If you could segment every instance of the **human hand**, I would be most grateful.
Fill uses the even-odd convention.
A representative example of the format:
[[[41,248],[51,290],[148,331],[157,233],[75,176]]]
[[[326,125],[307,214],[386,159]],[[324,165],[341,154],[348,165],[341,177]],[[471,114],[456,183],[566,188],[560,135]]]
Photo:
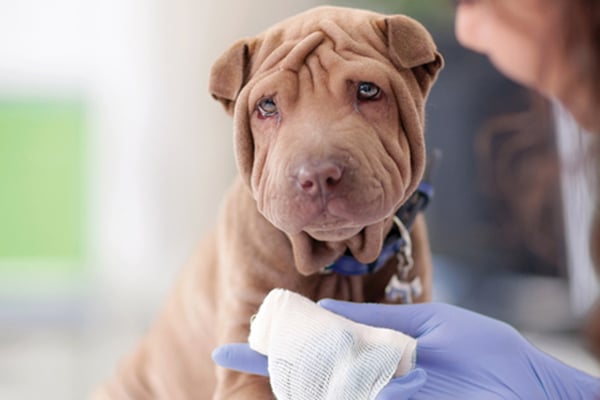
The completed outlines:
[[[399,305],[360,304],[328,300],[324,300],[319,303],[322,307],[360,323],[397,330],[417,338],[417,367],[427,371],[427,380],[420,390],[410,398],[420,400],[437,399],[487,400],[496,399],[600,399],[600,380],[568,366],[544,353],[532,345],[512,327],[502,322],[467,310],[441,303],[431,303],[411,305]]]

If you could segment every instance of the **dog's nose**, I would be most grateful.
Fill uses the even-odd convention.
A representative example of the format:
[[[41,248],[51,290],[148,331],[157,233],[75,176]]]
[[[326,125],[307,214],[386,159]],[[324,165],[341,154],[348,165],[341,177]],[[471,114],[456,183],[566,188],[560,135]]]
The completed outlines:
[[[312,195],[325,194],[334,190],[341,180],[343,175],[343,169],[334,163],[330,162],[323,162],[321,163],[303,165],[299,167],[297,175],[298,182],[301,189],[305,194]]]

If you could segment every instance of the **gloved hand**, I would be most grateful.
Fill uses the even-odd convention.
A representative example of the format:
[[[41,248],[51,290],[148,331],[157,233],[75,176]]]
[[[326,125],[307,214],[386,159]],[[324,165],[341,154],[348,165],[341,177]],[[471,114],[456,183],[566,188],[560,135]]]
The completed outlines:
[[[212,355],[213,360],[220,366],[252,374],[268,376],[268,364],[267,357],[252,350],[247,343],[234,343],[221,346],[214,351]],[[416,369],[401,377],[393,379],[377,396],[375,400],[407,400],[425,384],[427,375],[424,370],[417,368]]]
[[[417,339],[417,366],[427,371],[427,382],[411,399],[459,399],[463,400],[514,399],[566,399],[570,400],[585,399],[600,399],[600,380],[566,365],[537,349],[512,327],[505,323],[467,310],[441,303],[420,304],[405,306],[361,304],[324,300],[320,304],[325,308],[360,323],[399,330]]]
[[[361,304],[324,300],[319,303],[323,307],[357,322],[398,330],[417,338],[417,369],[406,376],[392,380],[378,396],[378,400],[404,399],[431,400],[457,399],[468,400],[509,399],[600,399],[600,380],[564,364],[537,349],[522,337],[514,328],[497,320],[453,306],[437,303],[397,306],[393,305]],[[212,358],[222,366],[267,376],[267,361],[265,357],[253,352],[246,344],[224,346],[216,350]]]

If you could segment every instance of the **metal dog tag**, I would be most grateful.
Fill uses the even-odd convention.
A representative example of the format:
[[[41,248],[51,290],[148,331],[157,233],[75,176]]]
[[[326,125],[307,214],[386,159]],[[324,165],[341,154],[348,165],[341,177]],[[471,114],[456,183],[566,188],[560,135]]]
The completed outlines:
[[[409,282],[400,280],[397,275],[394,275],[388,284],[385,292],[387,301],[393,303],[410,304],[414,302],[414,298],[419,297],[423,292],[422,282],[419,276]]]
[[[396,274],[390,280],[385,291],[387,301],[394,303],[401,303],[408,304],[413,303],[415,297],[419,297],[423,292],[422,282],[419,276],[409,281],[409,273],[412,269],[414,265],[414,260],[412,256],[412,245],[409,233],[399,219],[394,220],[399,229],[404,240],[404,244],[399,250],[397,257],[398,261]]]

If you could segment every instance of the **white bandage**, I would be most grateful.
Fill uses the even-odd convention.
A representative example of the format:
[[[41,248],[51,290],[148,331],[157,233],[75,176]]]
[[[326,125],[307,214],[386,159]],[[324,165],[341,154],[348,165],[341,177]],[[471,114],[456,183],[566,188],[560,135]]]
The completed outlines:
[[[273,392],[278,400],[359,400],[374,399],[380,391],[393,377],[404,375],[414,367],[416,356],[416,340],[397,331],[369,326],[353,322],[324,309],[305,297],[283,289],[275,289],[268,294],[251,324],[249,343],[253,350],[268,356],[268,366]]]

